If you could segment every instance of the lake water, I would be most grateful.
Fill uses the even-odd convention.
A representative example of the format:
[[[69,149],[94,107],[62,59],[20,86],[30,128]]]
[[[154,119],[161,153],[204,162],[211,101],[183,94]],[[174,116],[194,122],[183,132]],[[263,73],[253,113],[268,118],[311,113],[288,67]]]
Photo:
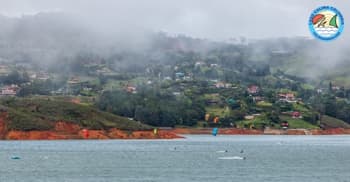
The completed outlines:
[[[186,139],[170,140],[102,140],[85,141],[81,140],[65,141],[0,141],[0,181],[51,182],[91,182],[106,181],[110,182],[131,181],[157,181],[161,182],[176,181],[180,182],[191,181],[201,182],[206,181],[214,182],[229,181],[258,182],[264,181],[323,182],[350,182],[350,136],[222,136],[190,135]],[[11,159],[15,156],[21,159]],[[240,157],[247,157],[244,161]]]

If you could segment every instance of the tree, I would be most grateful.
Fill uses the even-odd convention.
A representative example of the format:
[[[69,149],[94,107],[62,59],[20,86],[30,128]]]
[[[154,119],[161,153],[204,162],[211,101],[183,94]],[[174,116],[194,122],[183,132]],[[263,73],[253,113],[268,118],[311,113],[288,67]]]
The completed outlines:
[[[325,114],[331,116],[336,117],[337,110],[337,106],[335,97],[327,97],[324,103],[325,105]]]
[[[19,84],[24,83],[29,81],[29,77],[27,73],[26,72],[22,73],[18,72],[20,71],[15,70],[13,71],[6,76],[1,78],[1,82],[2,82],[6,84]]]
[[[268,112],[266,115],[267,119],[268,119],[272,122],[275,123],[279,123],[281,121],[279,117],[279,114],[275,111],[270,111],[272,112]]]
[[[202,102],[192,95],[192,96],[175,97],[167,93],[163,93],[156,89],[141,88],[137,94],[130,94],[120,90],[105,92],[101,95],[96,104],[101,110],[105,110],[121,116],[134,117],[135,119],[147,124],[155,126],[173,126],[176,124],[191,126],[197,123],[197,121],[203,119],[205,114],[205,109]]]

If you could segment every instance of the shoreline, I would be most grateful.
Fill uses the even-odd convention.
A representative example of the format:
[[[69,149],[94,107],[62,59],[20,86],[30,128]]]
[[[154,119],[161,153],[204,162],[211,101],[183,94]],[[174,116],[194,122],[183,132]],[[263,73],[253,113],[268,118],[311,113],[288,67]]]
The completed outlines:
[[[219,135],[350,135],[350,129],[340,128],[318,129],[285,129],[287,130],[279,129],[268,129],[262,130],[248,129],[226,128],[219,128],[218,136]],[[177,134],[184,134],[188,135],[195,134],[207,134],[211,135],[212,133],[212,128],[193,129],[191,128],[175,128],[171,130]]]
[[[126,131],[113,128],[106,130],[90,130],[80,127],[79,125],[63,121],[56,122],[54,128],[55,129],[40,131],[36,130],[30,131],[22,131],[12,130],[8,131],[6,125],[0,121],[0,140],[66,140],[75,139],[79,140],[92,139],[150,139],[170,139],[183,138],[183,137],[171,131],[161,130],[156,134],[153,133],[153,130],[131,131]]]
[[[56,125],[55,130],[51,131],[15,131],[1,132],[0,134],[1,140],[94,140],[123,139],[177,139],[186,138],[181,135],[211,135],[212,128],[203,128],[201,129],[191,128],[159,129],[157,134],[154,134],[152,130],[142,131],[124,131],[113,128],[108,130],[88,130],[88,134],[86,134],[87,130],[69,123],[59,122]],[[257,130],[247,129],[225,128],[220,128],[218,135],[350,135],[350,129],[336,128],[323,130],[319,129],[308,130],[306,129],[293,129],[281,130],[277,129]]]
[[[83,129],[77,133],[63,133],[55,131],[11,131],[7,132],[0,140],[98,140],[119,139],[174,139],[185,138],[181,136],[172,132],[163,131],[159,131],[158,134],[154,134],[153,131],[124,131],[116,129],[109,130],[88,130],[89,133],[87,137]]]

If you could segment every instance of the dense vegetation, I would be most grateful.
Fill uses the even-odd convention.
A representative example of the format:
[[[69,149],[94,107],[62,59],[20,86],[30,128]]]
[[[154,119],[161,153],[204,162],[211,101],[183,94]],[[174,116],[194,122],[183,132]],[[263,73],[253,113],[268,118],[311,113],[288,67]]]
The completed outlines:
[[[152,91],[145,90],[138,94],[131,94],[121,91],[112,91],[104,92],[101,96],[97,104],[99,108],[122,116],[134,118],[147,124],[157,126],[167,126],[184,125],[191,126],[195,125],[198,121],[203,119],[205,112],[204,105],[195,99],[184,96],[180,97],[176,97],[171,94],[160,93],[152,90]]]

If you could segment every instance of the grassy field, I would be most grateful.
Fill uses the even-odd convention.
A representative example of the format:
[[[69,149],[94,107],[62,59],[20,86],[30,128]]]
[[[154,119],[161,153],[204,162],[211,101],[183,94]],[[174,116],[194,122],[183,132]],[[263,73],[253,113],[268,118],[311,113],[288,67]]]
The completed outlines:
[[[217,106],[213,106],[209,107],[206,107],[206,113],[208,113],[215,116],[224,117],[229,115],[230,113],[230,109],[226,107],[222,108]]]
[[[258,107],[266,108],[267,107],[272,107],[272,103],[265,101],[261,101],[256,104]]]
[[[306,105],[299,103],[293,103],[293,108],[295,111],[304,112],[309,112],[309,109],[304,106]]]
[[[322,124],[327,128],[350,128],[350,125],[347,123],[343,121],[336,118],[325,115],[323,115],[321,120],[321,124]]]
[[[315,125],[313,125],[301,119],[295,118],[293,118],[289,116],[280,116],[281,119],[288,122],[289,124],[289,128],[294,129],[298,128],[311,129],[318,129],[319,127]]]
[[[265,119],[263,118],[265,117],[255,117],[254,119],[250,120],[245,120],[237,122],[237,125],[241,128],[248,128],[253,127],[257,129],[263,129],[264,124],[265,126],[269,124],[269,121]]]
[[[341,85],[345,87],[346,88],[350,88],[350,80],[348,76],[343,76],[345,77],[339,76],[337,77],[336,77],[332,80],[333,84],[337,85]]]
[[[37,95],[39,96],[35,96],[27,97],[27,99],[33,99],[31,100],[39,99],[43,100],[60,101],[70,102],[74,100],[78,100],[80,105],[89,106],[93,106],[94,102],[93,101],[94,97],[86,96],[43,96]]]
[[[309,90],[314,90],[315,88],[313,85],[309,84],[303,84],[300,86],[304,89]]]

